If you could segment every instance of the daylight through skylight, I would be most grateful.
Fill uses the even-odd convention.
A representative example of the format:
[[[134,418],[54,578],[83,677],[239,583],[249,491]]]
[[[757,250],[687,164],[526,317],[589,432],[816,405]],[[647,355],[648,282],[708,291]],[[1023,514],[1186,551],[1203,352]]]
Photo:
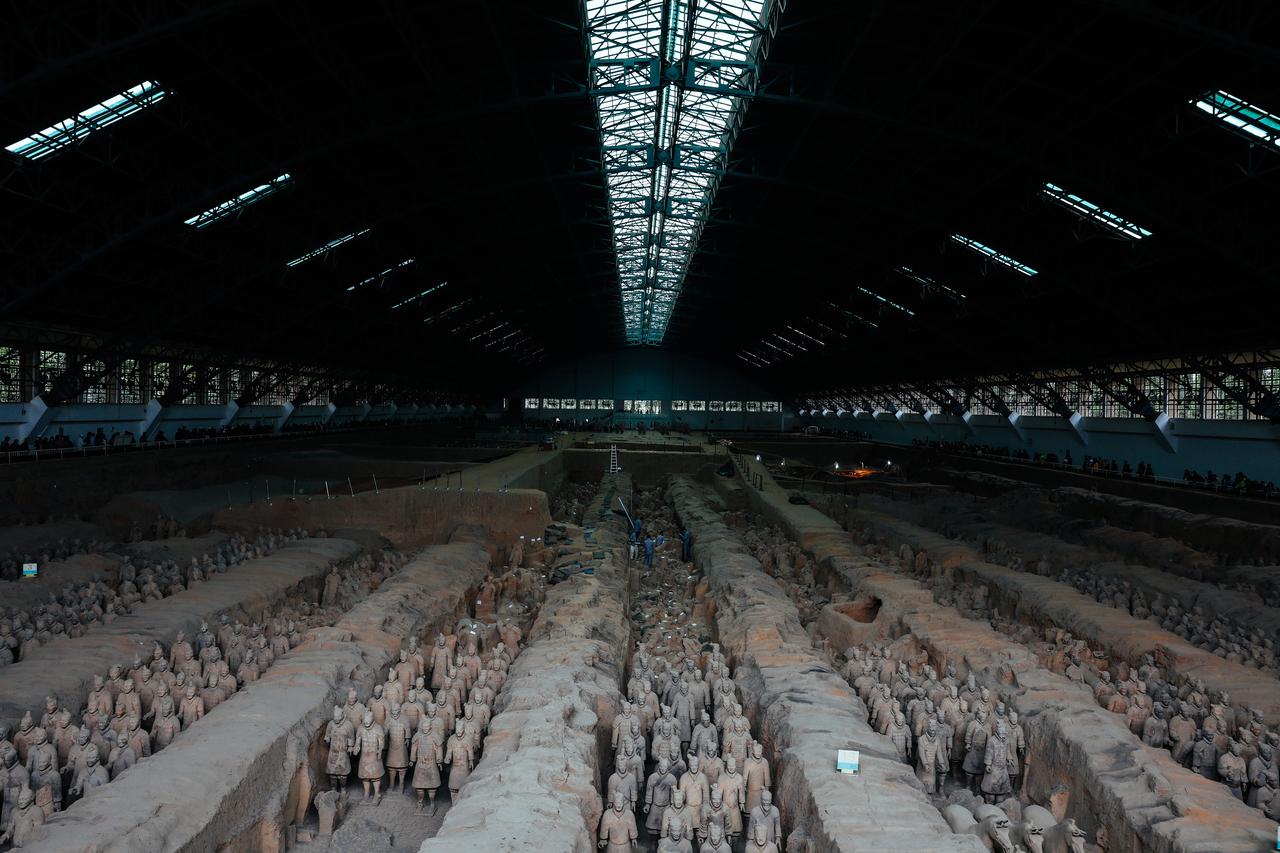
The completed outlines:
[[[111,97],[51,126],[5,147],[10,152],[34,161],[52,154],[61,149],[156,103],[163,99],[167,93],[155,81],[144,81],[115,96]]]
[[[860,292],[877,300],[882,303],[910,316],[915,316],[913,311],[881,295],[863,287],[857,285],[856,289]]]
[[[1136,240],[1151,236],[1152,232],[1133,223],[1053,184],[1046,182],[1041,189],[1042,194],[1056,203],[1079,214],[1083,217],[1124,237]]]
[[[245,208],[274,194],[291,184],[294,179],[286,172],[270,182],[260,185],[197,215],[184,220],[185,224],[191,225],[198,229],[204,228],[239,212]]]
[[[901,266],[895,269],[900,274],[921,285],[925,289],[940,292],[958,301],[962,301],[967,298],[964,294],[945,285],[926,275],[916,272],[907,266]]]
[[[1280,147],[1280,117],[1220,90],[1215,92],[1208,92],[1189,103],[1243,135],[1265,141],[1273,146]]]
[[[1038,274],[1036,270],[980,242],[959,234],[951,234],[950,239],[954,242],[977,253],[998,264],[1006,267],[1028,277],[1034,276]]]
[[[294,267],[321,256],[336,248],[369,232],[368,227],[335,239],[286,263],[286,267]]]
[[[399,269],[410,265],[414,263],[415,258],[408,258],[376,274],[368,277],[346,289],[350,292],[375,282],[379,282]]]
[[[398,309],[405,306],[418,301],[430,294],[446,286],[449,282],[442,282],[437,285],[427,289],[414,296],[408,298],[392,306],[392,310]]]
[[[589,59],[589,86],[595,101],[627,344],[659,344],[662,340],[750,98],[756,89],[757,71],[780,6],[773,0],[716,0],[694,4],[688,0],[583,0],[582,9]]]

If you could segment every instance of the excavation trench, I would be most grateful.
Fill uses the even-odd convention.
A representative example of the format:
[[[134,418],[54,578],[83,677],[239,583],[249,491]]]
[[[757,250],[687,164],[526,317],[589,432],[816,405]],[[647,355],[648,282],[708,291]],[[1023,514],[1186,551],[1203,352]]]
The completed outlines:
[[[583,527],[564,525],[567,541],[556,545],[552,576],[569,575],[550,587],[496,703],[481,759],[446,815],[438,832],[420,847],[424,853],[482,850],[491,853],[535,849],[549,853],[589,853],[595,850],[596,828],[603,810],[600,787],[609,770],[610,729],[621,700],[620,691],[630,637],[626,521],[612,512],[620,499],[631,505],[631,479],[621,473],[603,477],[593,497],[582,509]]]
[[[204,621],[217,625],[219,614],[260,614],[291,591],[318,592],[327,569],[334,563],[349,562],[361,549],[346,539],[312,539],[293,542],[265,557],[249,561],[172,596],[136,606],[134,611],[108,624],[92,626],[83,637],[58,639],[32,649],[27,657],[13,665],[0,668],[0,721],[16,727],[25,712],[37,714],[50,694],[69,703],[77,703],[92,690],[94,675],[106,675],[113,664],[128,665],[136,656],[148,661],[157,642],[167,649],[180,631],[193,638]]]
[[[284,849],[292,828],[303,824],[322,773],[323,752],[316,744],[333,709],[351,686],[365,694],[382,678],[406,636],[433,637],[437,631],[448,631],[467,609],[490,558],[480,545],[470,542],[428,547],[342,615],[335,625],[310,629],[303,642],[164,748],[52,818],[31,850],[196,850],[267,851]],[[156,804],[184,802],[181,809]]]
[[[667,494],[680,519],[693,533],[695,563],[704,575],[714,607],[713,621],[742,693],[744,708],[777,770],[776,789],[784,824],[816,851],[890,850],[901,851],[978,851],[986,849],[974,836],[955,835],[929,800],[911,768],[899,760],[893,743],[870,728],[856,693],[814,649],[794,603],[723,520],[706,490],[687,477],[673,477]],[[862,764],[858,775],[839,774],[834,767],[838,750],[859,750]]]
[[[898,502],[863,495],[855,504],[861,509],[883,513],[974,544],[992,562],[1014,568],[1023,568],[1052,579],[1064,575],[1123,585],[1124,599],[1111,602],[1141,619],[1155,611],[1151,619],[1160,621],[1171,605],[1188,614],[1198,609],[1206,620],[1220,619],[1243,632],[1255,632],[1276,642],[1280,639],[1280,608],[1265,605],[1258,592],[1225,588],[1190,577],[1187,560],[1166,560],[1169,550],[1191,551],[1174,543],[1111,527],[1091,527],[1076,532],[1081,540],[1095,542],[1096,548],[1065,542],[1053,535],[1025,530],[1004,521],[1049,527],[1045,515],[1028,513],[1024,504],[1016,514],[997,505],[949,500]],[[826,501],[822,507],[836,520],[844,521],[844,502]],[[1143,538],[1143,547],[1128,547],[1110,540]],[[1131,562],[1121,562],[1110,554],[1121,556]]]
[[[1185,853],[1243,853],[1269,843],[1275,826],[1231,795],[1223,786],[1191,772],[1174,762],[1166,750],[1148,747],[1130,732],[1124,719],[1099,707],[1087,689],[1041,667],[1029,648],[993,631],[987,624],[963,617],[956,609],[936,603],[929,589],[886,564],[867,558],[838,525],[812,507],[792,505],[765,473],[764,488],[747,490],[753,507],[781,526],[820,562],[820,578],[834,591],[852,596],[876,596],[883,604],[874,624],[858,624],[828,607],[818,625],[834,645],[909,636],[940,673],[950,663],[963,675],[969,673],[1021,715],[1029,745],[1024,789],[1031,802],[1053,805],[1055,817],[1069,816],[1112,851],[1153,851]],[[923,551],[919,536],[935,536],[918,528],[903,536],[909,526],[895,525],[899,537],[884,537],[893,548],[906,544]],[[943,538],[937,547],[955,549],[955,544]]]

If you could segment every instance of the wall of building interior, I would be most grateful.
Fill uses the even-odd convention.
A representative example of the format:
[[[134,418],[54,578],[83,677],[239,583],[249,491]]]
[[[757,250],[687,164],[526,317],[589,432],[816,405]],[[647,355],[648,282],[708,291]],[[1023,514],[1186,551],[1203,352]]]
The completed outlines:
[[[1167,442],[1153,423],[1141,418],[1082,418],[1075,429],[1066,419],[1053,416],[1015,416],[1016,426],[1000,415],[972,415],[967,423],[959,417],[931,413],[927,420],[920,414],[865,413],[808,417],[803,422],[829,430],[861,431],[874,440],[907,445],[919,442],[950,442],[1026,451],[1029,455],[1055,453],[1061,460],[1069,450],[1074,463],[1080,464],[1086,454],[1135,466],[1141,461],[1152,465],[1157,476],[1180,480],[1185,469],[1222,474],[1243,472],[1253,479],[1280,481],[1280,426],[1265,421],[1180,419],[1170,420]]]
[[[667,425],[683,424],[693,429],[734,430],[790,430],[796,423],[795,411],[783,405],[784,397],[730,368],[698,358],[659,349],[633,348],[587,357],[545,369],[519,386],[511,401],[513,405],[522,405],[526,419],[552,419],[604,422],[629,426],[655,423]]]

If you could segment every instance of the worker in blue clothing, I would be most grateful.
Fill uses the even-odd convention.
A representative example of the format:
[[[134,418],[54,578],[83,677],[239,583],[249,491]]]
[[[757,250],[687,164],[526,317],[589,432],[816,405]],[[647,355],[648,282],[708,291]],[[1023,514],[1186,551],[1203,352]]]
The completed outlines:
[[[633,521],[633,526],[630,532],[630,559],[634,560],[638,558],[640,546],[640,537],[642,529],[642,521],[638,518]]]
[[[692,539],[691,534],[687,528],[683,528],[680,535],[681,547],[681,560],[684,562],[691,562],[691,551]]]
[[[644,539],[644,565],[650,569],[653,565],[654,554],[655,546],[655,540],[651,534]]]

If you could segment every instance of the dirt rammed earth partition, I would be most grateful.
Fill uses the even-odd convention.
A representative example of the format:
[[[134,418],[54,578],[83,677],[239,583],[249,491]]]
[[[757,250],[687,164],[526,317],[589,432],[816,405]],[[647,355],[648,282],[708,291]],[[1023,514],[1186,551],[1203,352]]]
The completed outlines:
[[[462,525],[480,525],[496,543],[508,546],[522,535],[531,538],[539,536],[550,521],[546,493],[531,490],[479,491],[410,486],[352,495],[341,493],[333,483],[335,496],[331,501],[313,495],[295,501],[285,497],[266,503],[224,509],[212,514],[211,523],[215,529],[242,532],[248,535],[260,526],[285,529],[301,526],[313,531],[319,525],[330,531],[351,528],[375,530],[399,548],[406,549],[447,541],[455,528]]]
[[[820,566],[843,590],[879,601],[879,611],[872,625],[856,625],[863,637],[912,635],[940,670],[949,662],[960,664],[1020,714],[1030,744],[1025,775],[1030,798],[1043,803],[1052,789],[1062,784],[1070,792],[1067,814],[1089,831],[1106,833],[1109,853],[1243,853],[1271,848],[1276,825],[1234,798],[1224,786],[1194,774],[1174,762],[1168,752],[1148,747],[1132,734],[1122,718],[1099,708],[1088,689],[1040,667],[1031,651],[980,622],[964,618],[955,609],[938,605],[926,587],[866,557],[839,525],[810,506],[792,505],[763,468],[754,468],[766,478],[764,490],[748,489],[751,503],[771,523],[779,524],[820,562]]]
[[[603,808],[600,792],[613,719],[622,699],[620,691],[630,636],[627,603],[626,535],[624,523],[608,511],[619,495],[629,502],[630,479],[624,475],[607,475],[584,513],[584,526],[596,526],[593,540],[560,546],[557,565],[575,556],[596,566],[594,575],[578,574],[549,588],[524,648],[513,664],[497,700],[481,760],[450,809],[437,835],[422,845],[422,853],[537,851],[541,853],[590,853],[595,850],[596,830]]]
[[[336,626],[313,630],[302,644],[277,661],[261,678],[233,696],[159,753],[131,768],[110,784],[96,789],[46,826],[42,840],[23,848],[39,853],[74,851],[225,851],[235,853],[283,851],[285,826],[298,821],[308,808],[323,750],[315,750],[315,741],[348,688],[355,685],[364,696],[383,676],[407,635],[429,636],[449,630],[466,609],[490,562],[480,545],[468,543],[429,547],[348,612]]]
[[[92,688],[93,675],[106,675],[113,664],[128,666],[136,655],[148,660],[156,641],[168,647],[180,630],[194,638],[203,619],[214,625],[220,612],[258,613],[265,610],[288,591],[310,580],[318,583],[331,564],[357,556],[357,544],[342,539],[309,539],[289,544],[266,557],[245,562],[173,596],[136,606],[133,612],[106,625],[93,626],[83,637],[57,640],[33,650],[28,659],[0,669],[0,719],[15,726],[25,712],[43,708],[45,696],[52,694],[77,708]]]
[[[1224,659],[1201,649],[1152,622],[1135,618],[1124,610],[1106,606],[1057,581],[1029,572],[1020,572],[984,561],[981,555],[967,544],[950,540],[917,525],[876,512],[855,509],[850,520],[872,533],[877,540],[897,545],[905,544],[927,553],[935,570],[951,573],[957,582],[987,586],[991,602],[1028,623],[1060,627],[1136,667],[1142,663],[1145,654],[1151,654],[1175,682],[1184,677],[1203,680],[1212,692],[1228,690],[1234,702],[1263,712],[1270,725],[1280,721],[1280,684],[1268,674]],[[1170,579],[1171,585],[1181,582]]]
[[[752,719],[778,771],[774,786],[785,823],[809,836],[810,849],[822,853],[861,851],[895,851],[899,853],[953,851],[976,853],[986,850],[975,837],[955,835],[929,801],[911,768],[898,760],[893,743],[870,728],[856,694],[843,678],[815,653],[794,604],[708,504],[700,488],[689,479],[674,476],[668,495],[681,521],[693,534],[695,561],[709,585],[720,642],[734,667],[736,681],[744,696],[744,712]],[[841,748],[861,751],[861,774],[845,776],[835,771],[836,754]]]

